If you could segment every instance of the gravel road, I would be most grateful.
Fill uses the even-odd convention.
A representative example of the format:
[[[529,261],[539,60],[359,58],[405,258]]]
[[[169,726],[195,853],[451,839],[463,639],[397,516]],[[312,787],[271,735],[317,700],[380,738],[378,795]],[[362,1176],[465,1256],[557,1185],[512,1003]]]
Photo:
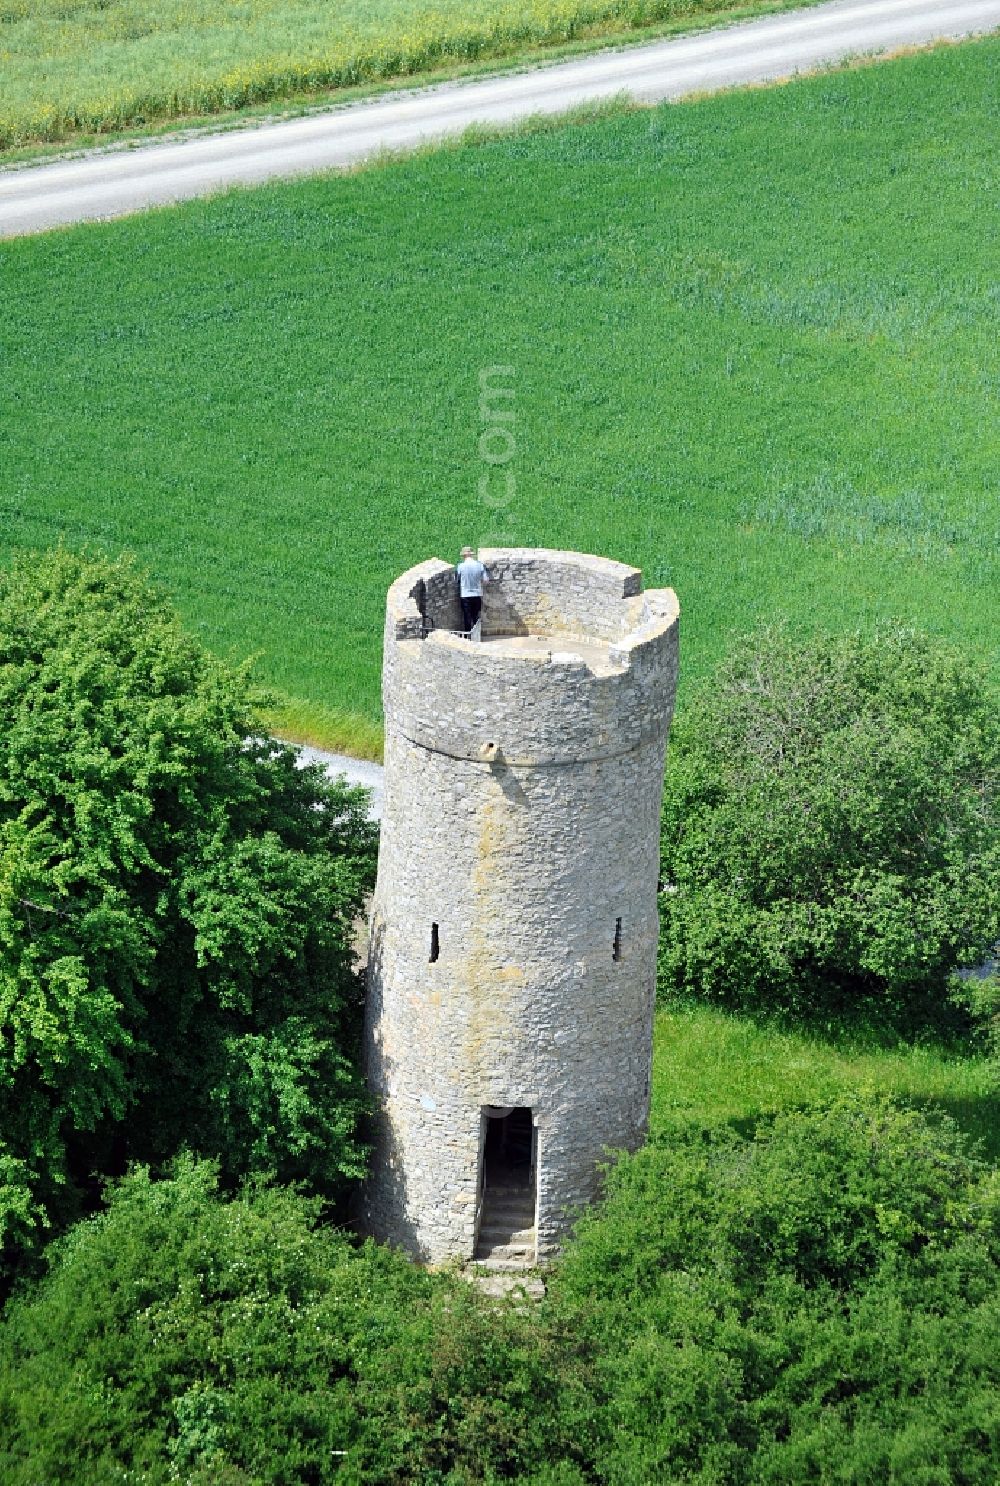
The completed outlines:
[[[302,762],[323,764],[331,777],[346,776],[349,783],[362,785],[373,791],[370,813],[372,819],[382,820],[384,767],[377,763],[304,746],[299,748]]]
[[[31,233],[84,220],[113,217],[227,188],[353,165],[386,151],[403,150],[460,133],[473,125],[500,125],[622,95],[648,102],[675,99],[691,93],[780,78],[862,54],[993,30],[1000,25],[1000,0],[837,0],[815,8],[785,13],[698,34],[602,52],[492,78],[439,85],[315,113],[295,119],[125,149],[103,149],[78,158],[0,171],[0,237]]]

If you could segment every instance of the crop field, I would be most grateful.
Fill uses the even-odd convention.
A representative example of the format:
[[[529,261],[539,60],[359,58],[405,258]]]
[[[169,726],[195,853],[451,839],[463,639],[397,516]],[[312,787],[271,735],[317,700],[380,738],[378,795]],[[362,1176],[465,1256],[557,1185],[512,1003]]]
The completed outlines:
[[[367,83],[600,35],[707,18],[719,12],[740,12],[739,0],[500,0],[232,0],[5,0],[0,9],[0,151],[38,141],[64,140],[80,133],[104,133],[160,120],[239,109],[268,100]],[[781,9],[802,0],[773,0],[757,9]]]
[[[378,754],[381,629],[385,587],[398,572],[431,553],[453,558],[463,542],[566,546],[641,563],[650,584],[673,584],[683,603],[683,690],[757,622],[783,613],[800,629],[856,628],[888,615],[949,635],[1000,669],[1000,493],[997,482],[996,100],[1000,41],[990,39],[767,89],[476,141],[354,174],[266,188],[0,246],[0,544],[7,550],[58,543],[135,552],[210,646],[225,654],[258,656],[258,674],[284,698],[277,720],[295,735]],[[510,440],[497,439],[479,399],[482,373],[509,386]]]

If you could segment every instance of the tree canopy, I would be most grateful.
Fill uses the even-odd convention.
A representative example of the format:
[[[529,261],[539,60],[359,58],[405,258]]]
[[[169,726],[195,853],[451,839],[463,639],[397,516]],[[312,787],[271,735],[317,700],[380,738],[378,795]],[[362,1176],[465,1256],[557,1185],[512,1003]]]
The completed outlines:
[[[945,642],[898,628],[805,642],[775,628],[748,638],[685,709],[672,741],[663,813],[662,980],[667,989],[744,1007],[839,1011],[861,1002],[900,1009],[943,997],[948,976],[957,965],[978,963],[1000,935],[1000,698],[984,672]]]
[[[327,1194],[361,1170],[364,1156],[355,1131],[363,1096],[352,1054],[360,989],[350,962],[351,923],[371,882],[375,844],[364,792],[329,783],[319,768],[298,768],[295,751],[267,737],[248,670],[223,664],[186,633],[167,601],[127,562],[59,552],[21,557],[0,576],[0,1238],[6,1258],[75,1214],[95,1177],[122,1170],[130,1158],[161,1161],[183,1146],[215,1156],[230,1181],[255,1173],[306,1182]]]
[[[585,1216],[552,1291],[567,1328],[593,1359],[596,1434],[605,1443],[597,1479],[633,1486],[655,1481],[737,1486],[906,1481],[931,1486],[993,1482],[1000,1462],[999,1361],[993,1337],[1000,1322],[1000,1256],[996,1175],[969,1147],[950,1120],[854,1095],[821,1109],[787,1112],[760,1124],[749,1138],[727,1128],[679,1131],[656,1140],[610,1172],[606,1203]]]
[[[10,1302],[0,1326],[0,1476],[12,1486],[41,1482],[293,1486],[303,1483],[519,1483],[523,1486],[648,1486],[652,1482],[737,1486],[905,1481],[927,1486],[994,1486],[1000,1464],[998,1186],[948,1122],[878,1102],[851,1099],[822,1110],[786,1113],[747,1136],[722,1128],[679,1131],[622,1160],[609,1176],[607,1200],[587,1213],[542,1302],[498,1304],[452,1273],[431,1274],[371,1241],[360,1248],[317,1218],[317,1203],[285,1188],[265,1187],[227,1199],[208,1164],[181,1158],[161,1181],[139,1168],[112,1190],[106,1210],[49,1247],[47,1276]]]

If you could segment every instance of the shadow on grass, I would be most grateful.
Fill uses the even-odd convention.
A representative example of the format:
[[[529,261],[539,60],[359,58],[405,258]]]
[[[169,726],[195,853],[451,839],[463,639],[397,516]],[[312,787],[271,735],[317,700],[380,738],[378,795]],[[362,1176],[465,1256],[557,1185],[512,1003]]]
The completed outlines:
[[[982,1051],[977,1027],[965,1007],[945,994],[926,995],[896,1006],[861,990],[850,1000],[831,1007],[770,1011],[750,1009],[738,1012],[754,1021],[760,1028],[813,1039],[845,1055],[883,1052],[892,1053],[919,1047],[937,1052],[942,1058],[959,1059],[973,1057]]]
[[[893,1101],[932,1117],[937,1113],[951,1119],[971,1144],[975,1153],[994,1166],[1000,1165],[1000,1090],[976,1096],[965,1096],[893,1094]],[[689,1133],[696,1128],[708,1131],[725,1127],[744,1140],[753,1140],[759,1132],[766,1132],[780,1114],[797,1112],[804,1113],[830,1103],[829,1098],[818,1097],[786,1104],[781,1110],[762,1111],[751,1115],[720,1117],[714,1121],[692,1112],[674,1111],[660,1117],[651,1140],[669,1142],[671,1137]]]
[[[1000,1087],[979,1096],[962,1096],[909,1097],[903,1102],[928,1114],[941,1112],[950,1117],[964,1134],[970,1138],[983,1157],[993,1165],[1000,1165]]]

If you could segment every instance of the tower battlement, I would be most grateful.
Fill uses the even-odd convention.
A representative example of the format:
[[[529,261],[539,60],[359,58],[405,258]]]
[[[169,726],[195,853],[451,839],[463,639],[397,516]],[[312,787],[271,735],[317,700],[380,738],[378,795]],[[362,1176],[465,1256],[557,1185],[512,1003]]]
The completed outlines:
[[[665,753],[677,675],[678,604],[670,589],[643,593],[640,570],[597,557],[541,550],[495,549],[479,553],[491,578],[484,595],[481,642],[463,638],[454,568],[435,559],[413,568],[391,586],[387,600],[383,684],[386,723],[384,807],[366,999],[365,1068],[377,1106],[372,1174],[362,1194],[367,1229],[427,1260],[481,1257],[540,1262],[554,1252],[579,1206],[594,1195],[606,1150],[636,1147],[645,1133],[648,1114],[658,923],[659,820]]]
[[[628,750],[668,729],[676,678],[678,603],[671,589],[643,593],[640,570],[618,562],[580,554],[532,549],[486,549],[479,554],[491,578],[484,591],[481,644],[472,645],[459,633],[461,620],[453,567],[433,559],[404,573],[389,589],[385,633],[383,699],[387,725],[424,746],[471,760],[496,755],[512,763],[536,764],[601,758]]]

